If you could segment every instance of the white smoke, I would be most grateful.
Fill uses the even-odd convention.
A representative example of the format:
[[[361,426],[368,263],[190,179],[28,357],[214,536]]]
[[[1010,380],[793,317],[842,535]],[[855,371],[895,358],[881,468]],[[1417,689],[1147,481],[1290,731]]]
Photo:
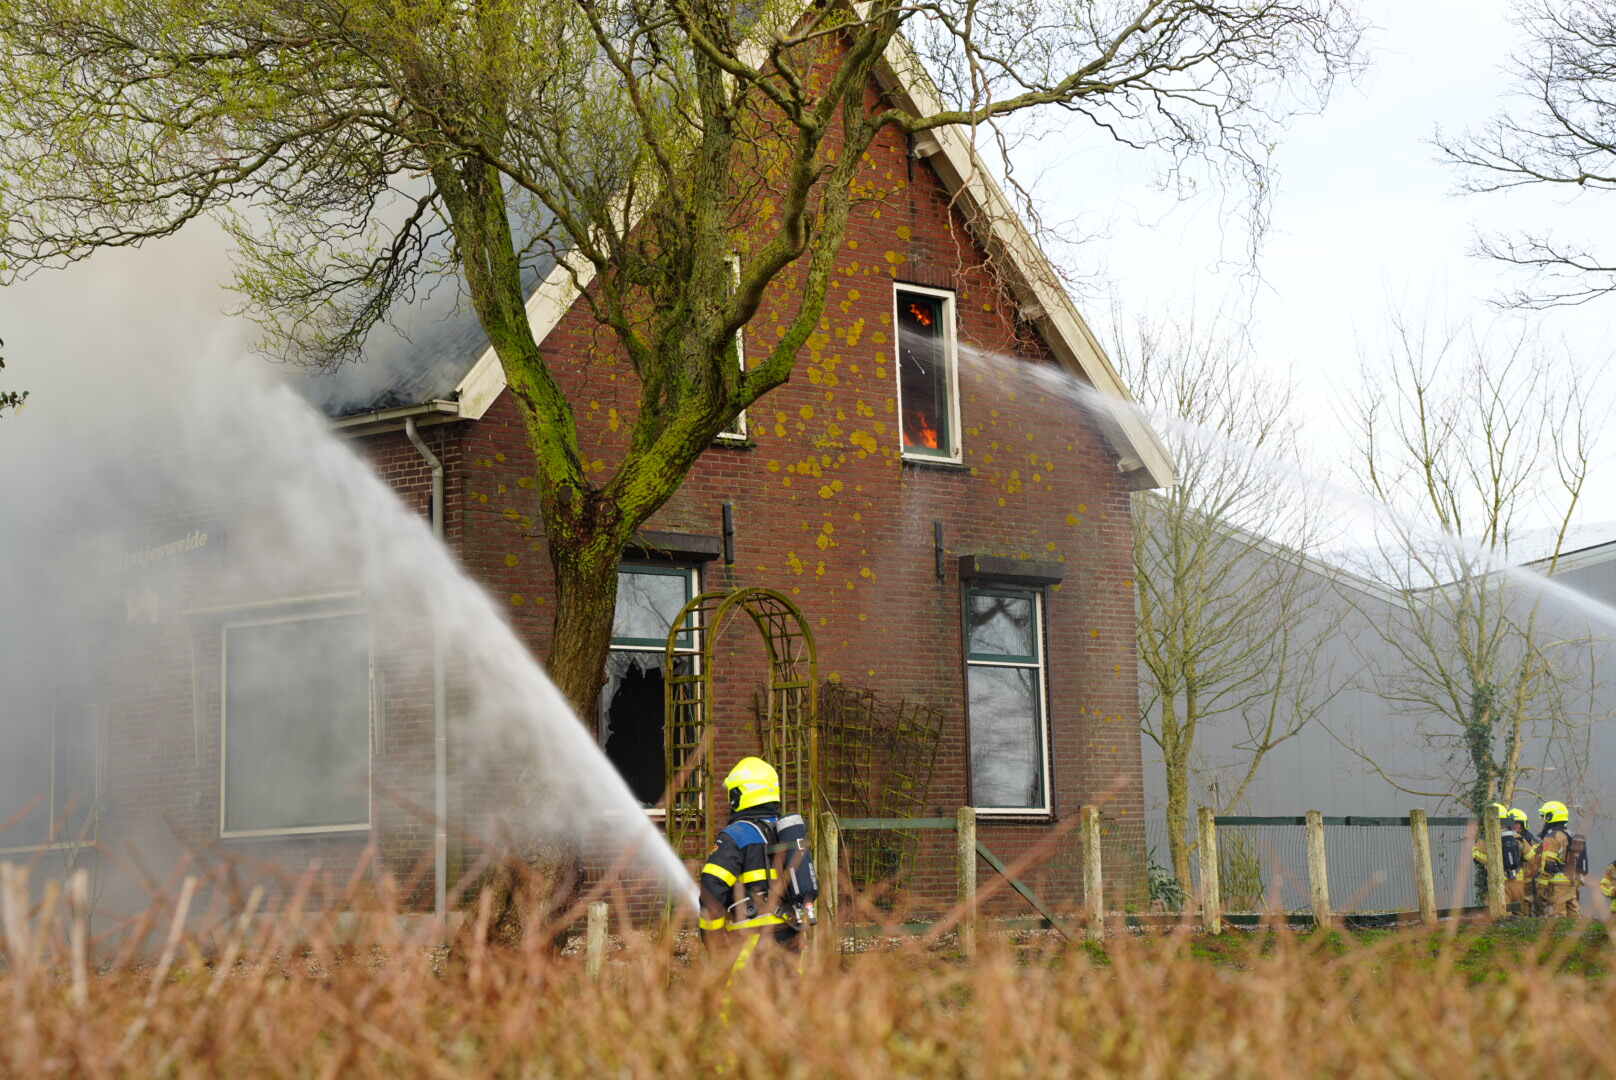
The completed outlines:
[[[40,790],[59,840],[84,817],[61,800],[75,739],[62,732],[61,717],[94,712],[101,749],[102,839],[167,831],[184,851],[206,837],[220,763],[220,627],[232,619],[273,627],[275,617],[356,613],[369,634],[377,685],[370,691],[373,823],[430,814],[430,627],[446,642],[453,683],[450,720],[456,752],[451,785],[498,784],[499,821],[488,820],[490,786],[458,822],[463,839],[497,830],[521,843],[610,862],[627,856],[687,894],[686,872],[493,602],[460,568],[426,525],[283,380],[284,373],[247,355],[253,328],[226,316],[227,251],[217,231],[199,229],[139,252],[115,252],[0,292],[0,336],[7,340],[7,383],[32,392],[24,409],[0,419],[0,735],[14,749],[0,779],[1,850],[38,840]],[[256,770],[290,778],[239,804],[243,820],[345,820],[342,800],[296,782],[299,752],[313,777],[333,775],[333,746],[258,735],[254,760],[236,763],[244,792]],[[254,635],[255,666],[237,672],[237,682],[280,680],[273,715],[290,720],[322,707],[325,682],[295,679],[341,640],[292,631]],[[119,782],[146,767],[112,755],[146,755],[175,782],[157,806],[120,799]],[[401,793],[375,781],[383,772],[408,778]],[[430,838],[432,822],[415,820],[412,836]]]

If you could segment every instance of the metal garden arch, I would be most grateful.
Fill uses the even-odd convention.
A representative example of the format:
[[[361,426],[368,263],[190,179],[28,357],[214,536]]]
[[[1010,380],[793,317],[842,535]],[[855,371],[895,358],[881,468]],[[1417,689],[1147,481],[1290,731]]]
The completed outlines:
[[[664,718],[667,834],[676,852],[688,838],[699,835],[710,849],[716,834],[707,796],[716,773],[713,722],[715,655],[718,640],[734,616],[743,611],[757,628],[766,650],[769,669],[762,729],[764,754],[779,772],[785,805],[816,821],[812,800],[820,790],[818,730],[818,664],[813,634],[800,609],[781,592],[761,587],[748,587],[727,591],[703,592],[687,602],[673,621],[666,644]],[[676,667],[676,648],[689,633],[700,636],[699,664],[683,672]]]

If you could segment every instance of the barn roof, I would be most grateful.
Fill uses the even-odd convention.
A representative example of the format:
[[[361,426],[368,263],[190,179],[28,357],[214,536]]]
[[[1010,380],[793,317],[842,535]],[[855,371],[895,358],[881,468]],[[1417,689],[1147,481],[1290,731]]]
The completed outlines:
[[[342,427],[362,431],[412,413],[428,413],[444,418],[480,419],[505,387],[504,372],[470,305],[460,302],[458,287],[445,283],[413,305],[405,331],[379,330],[362,363],[331,373],[307,377],[302,391]],[[915,154],[927,158],[950,192],[967,200],[981,226],[982,238],[1008,270],[1009,285],[1028,321],[1034,324],[1063,367],[1105,395],[1124,403],[1132,400],[1119,375],[1062,285],[1058,274],[961,129],[949,126],[921,134],[915,141]],[[1163,487],[1174,482],[1170,456],[1160,440],[1136,410],[1121,407],[1098,418],[1102,432],[1119,457],[1119,467],[1135,490]],[[592,277],[593,269],[580,259],[571,267],[543,261],[524,267],[524,281],[530,289],[527,307],[536,338],[542,343]],[[907,41],[894,39],[876,76],[898,104],[922,114],[943,108],[936,90]]]

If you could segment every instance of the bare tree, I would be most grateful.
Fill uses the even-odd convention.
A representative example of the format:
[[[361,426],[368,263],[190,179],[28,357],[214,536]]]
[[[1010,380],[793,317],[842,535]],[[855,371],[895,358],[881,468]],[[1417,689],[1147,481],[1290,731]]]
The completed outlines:
[[[669,0],[129,0],[100,6],[73,0],[8,0],[0,19],[0,278],[169,234],[202,215],[232,207],[242,263],[237,283],[278,355],[329,366],[357,358],[371,329],[442,275],[458,275],[522,411],[557,594],[549,672],[579,710],[590,711],[603,681],[621,550],[737,415],[791,376],[799,351],[819,325],[866,150],[881,132],[973,131],[1029,108],[1062,108],[1111,138],[1162,154],[1169,168],[1199,159],[1243,167],[1260,203],[1266,156],[1287,113],[1316,105],[1335,77],[1355,63],[1359,29],[1346,0],[1107,0],[1031,5],[1000,0],[944,0],[940,3]],[[636,373],[640,394],[625,452],[606,470],[581,442],[573,406],[533,337],[523,273],[558,263],[570,272],[586,307]],[[743,373],[733,343],[772,285],[785,300],[779,339]],[[920,93],[906,98],[877,76],[901,70]]]
[[[1142,731],[1160,750],[1165,767],[1169,848],[1173,872],[1181,885],[1191,881],[1190,801],[1200,759],[1210,742],[1231,753],[1203,783],[1221,810],[1241,802],[1269,752],[1303,731],[1340,689],[1324,653],[1332,624],[1316,617],[1329,588],[1329,574],[1309,555],[1323,536],[1322,505],[1299,494],[1290,472],[1302,468],[1297,426],[1290,416],[1290,389],[1263,376],[1235,337],[1203,331],[1192,323],[1140,326],[1134,343],[1119,344],[1117,351],[1131,387],[1162,433],[1174,461],[1176,484],[1164,494],[1140,493],[1133,502]]]
[[[1616,4],[1608,0],[1544,0],[1526,5],[1516,20],[1526,42],[1513,61],[1513,79],[1521,104],[1493,120],[1483,131],[1450,137],[1438,135],[1437,144],[1449,160],[1463,169],[1466,190],[1482,193],[1537,186],[1599,192],[1616,189]],[[1507,295],[1506,302],[1529,309],[1582,304],[1616,291],[1616,263],[1588,246],[1583,235],[1566,238],[1531,232],[1482,236],[1478,244],[1481,254],[1531,270],[1530,284]]]
[[[1546,356],[1527,335],[1475,334],[1465,327],[1437,332],[1394,316],[1389,354],[1366,364],[1357,401],[1357,474],[1364,491],[1388,511],[1377,515],[1377,540],[1365,571],[1394,587],[1395,600],[1369,620],[1382,645],[1366,671],[1377,692],[1447,756],[1451,792],[1478,814],[1494,799],[1509,803],[1532,771],[1522,755],[1532,735],[1552,740],[1576,729],[1582,720],[1572,702],[1592,672],[1589,632],[1550,610],[1544,587],[1513,565],[1530,559],[1548,575],[1556,570],[1585,488],[1594,434],[1588,423],[1588,390],[1573,364]],[[1394,764],[1377,763],[1383,777],[1400,785],[1434,778],[1402,776]]]

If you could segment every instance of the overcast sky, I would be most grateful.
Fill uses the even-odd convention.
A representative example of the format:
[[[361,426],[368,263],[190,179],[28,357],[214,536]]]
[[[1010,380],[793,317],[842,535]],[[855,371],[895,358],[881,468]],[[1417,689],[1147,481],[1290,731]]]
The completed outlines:
[[[1517,316],[1503,315],[1487,301],[1523,278],[1511,268],[1470,255],[1475,233],[1529,225],[1589,239],[1616,238],[1606,224],[1616,212],[1616,197],[1541,191],[1481,196],[1456,194],[1458,176],[1429,143],[1437,126],[1449,133],[1480,125],[1506,103],[1513,87],[1504,70],[1520,40],[1504,0],[1365,0],[1370,67],[1357,85],[1341,85],[1323,115],[1296,120],[1278,149],[1273,222],[1255,283],[1237,271],[1244,234],[1223,224],[1227,208],[1216,191],[1183,203],[1151,189],[1152,168],[1143,156],[1122,150],[1100,155],[1086,143],[1041,163],[1052,216],[1078,216],[1085,228],[1105,235],[1061,256],[1066,264],[1098,279],[1082,306],[1108,342],[1113,301],[1130,316],[1249,314],[1259,362],[1294,377],[1313,447],[1323,460],[1340,464],[1349,450],[1340,405],[1359,380],[1360,355],[1372,355],[1392,307],[1438,322],[1469,319],[1494,333],[1509,333]],[[1615,298],[1583,307],[1530,316],[1547,340],[1564,345],[1590,370],[1610,358]],[[1605,438],[1583,517],[1586,522],[1616,521],[1616,438]]]
[[[1437,125],[1451,131],[1481,123],[1503,103],[1509,86],[1501,73],[1517,40],[1504,0],[1365,0],[1370,66],[1358,85],[1342,85],[1322,116],[1297,120],[1278,151],[1272,231],[1262,255],[1259,283],[1236,271],[1245,239],[1226,224],[1227,204],[1216,191],[1181,203],[1151,187],[1155,163],[1143,155],[1108,146],[1087,128],[1071,140],[1045,140],[1040,146],[1070,148],[1041,158],[1038,147],[1025,146],[1018,155],[1056,219],[1076,219],[1099,238],[1057,255],[1092,280],[1079,303],[1107,341],[1113,304],[1130,315],[1249,314],[1259,363],[1290,373],[1298,383],[1311,441],[1324,461],[1340,463],[1347,449],[1340,402],[1356,382],[1361,356],[1383,330],[1387,309],[1394,305],[1438,321],[1470,318],[1489,326],[1501,317],[1485,302],[1516,279],[1506,268],[1469,255],[1474,231],[1532,223],[1598,238],[1616,208],[1616,195],[1458,196],[1455,175],[1428,143]],[[216,238],[198,236],[154,252],[99,255],[89,270],[40,278],[0,293],[0,324],[13,385],[43,387],[40,368],[73,346],[79,320],[104,316],[107,290],[151,319],[181,307],[194,319],[226,267]],[[1546,336],[1564,341],[1590,367],[1606,361],[1615,300],[1537,317]],[[1595,483],[1584,519],[1616,521],[1616,483]],[[1601,447],[1607,475],[1616,475],[1616,438]]]

